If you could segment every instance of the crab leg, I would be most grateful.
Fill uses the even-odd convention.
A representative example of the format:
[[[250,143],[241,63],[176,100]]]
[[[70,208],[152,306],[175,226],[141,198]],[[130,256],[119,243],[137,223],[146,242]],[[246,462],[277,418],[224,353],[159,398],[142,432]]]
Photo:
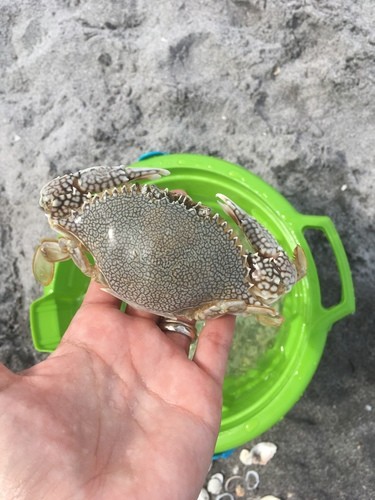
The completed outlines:
[[[224,195],[217,194],[218,201],[224,210],[241,228],[255,252],[248,255],[248,261],[250,268],[250,281],[255,285],[251,289],[253,293],[269,303],[276,301],[280,296],[288,292],[292,287],[296,281],[304,275],[306,266],[304,252],[298,245],[294,251],[294,258],[295,262],[291,261],[286,253],[270,232],[255,219],[245,212],[231,200]]]
[[[223,300],[210,304],[206,304],[195,313],[195,320],[204,320],[228,314],[243,316],[256,315],[259,321],[265,324],[273,326],[279,326],[283,320],[279,315],[275,309],[261,304],[255,297],[250,297],[247,301],[239,300]]]
[[[34,275],[37,281],[46,287],[52,280],[54,275],[54,263],[70,259],[70,255],[61,248],[57,239],[53,239],[51,240],[43,240],[39,246],[36,249],[34,254],[32,266]]]
[[[81,245],[72,240],[62,238],[58,239],[49,239],[43,240],[36,250],[33,259],[33,273],[37,281],[46,287],[52,281],[54,274],[54,263],[72,259],[75,264],[84,274],[100,283],[107,285],[106,281],[100,272],[96,267],[91,265]]]

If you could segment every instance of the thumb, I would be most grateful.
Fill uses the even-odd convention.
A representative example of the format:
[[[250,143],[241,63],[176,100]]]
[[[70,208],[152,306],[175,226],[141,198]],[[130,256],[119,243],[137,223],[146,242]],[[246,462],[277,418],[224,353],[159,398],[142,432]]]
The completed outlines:
[[[222,384],[224,377],[229,353],[233,338],[235,325],[235,317],[230,315],[226,315],[218,318],[207,320],[205,325],[200,334],[197,347],[194,358],[194,362],[220,384]]]

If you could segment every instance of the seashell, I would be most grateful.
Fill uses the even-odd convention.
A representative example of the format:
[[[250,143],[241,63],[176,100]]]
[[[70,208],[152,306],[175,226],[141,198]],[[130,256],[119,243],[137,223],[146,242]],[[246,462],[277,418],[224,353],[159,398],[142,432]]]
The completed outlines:
[[[272,458],[275,454],[277,450],[277,446],[273,443],[269,442],[261,442],[254,446],[251,450],[243,449],[240,454],[239,458],[241,462],[245,465],[251,465],[255,464],[266,465]]]
[[[212,494],[217,495],[222,491],[223,486],[224,478],[223,474],[219,473],[215,473],[209,480],[207,484],[207,488],[208,492]]]
[[[226,491],[231,493],[235,492],[238,485],[243,486],[244,482],[244,478],[239,475],[235,475],[228,478],[225,483],[224,488]]]
[[[224,492],[217,496],[215,500],[234,500],[234,498],[232,494],[227,492]]]
[[[263,497],[259,500],[280,500],[279,498],[272,495],[267,495]]]
[[[239,460],[245,465],[251,465],[252,462],[250,461],[252,460],[250,457],[250,451],[247,449],[242,449],[239,456]]]
[[[259,485],[260,480],[257,472],[253,470],[249,470],[246,472],[245,479],[245,485],[248,490],[255,490]]]
[[[216,478],[222,483],[224,483],[224,475],[220,472],[214,474],[210,477],[212,478]]]
[[[273,457],[277,451],[277,447],[274,443],[270,442],[261,442],[252,448],[250,452],[252,456],[252,463],[257,464],[266,465]]]
[[[198,498],[197,500],[210,500],[209,494],[208,493],[206,489],[204,488],[202,488]]]
[[[238,484],[235,489],[235,493],[238,498],[241,498],[245,496],[245,488],[240,484]]]

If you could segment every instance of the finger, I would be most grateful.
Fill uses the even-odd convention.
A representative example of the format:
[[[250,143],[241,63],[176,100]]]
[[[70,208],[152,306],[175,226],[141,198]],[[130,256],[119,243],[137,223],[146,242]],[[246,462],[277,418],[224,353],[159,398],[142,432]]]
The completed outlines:
[[[235,323],[235,317],[230,315],[226,315],[218,318],[207,320],[205,325],[200,334],[198,343],[194,358],[195,363],[213,378],[221,384],[224,378],[228,356],[233,338]]]
[[[121,305],[122,301],[105,290],[104,290],[102,285],[99,284],[92,280],[83,301],[83,305],[99,305],[97,304],[105,305],[119,309]],[[130,306],[126,306],[126,313],[131,316],[136,317],[140,317],[148,319],[156,320],[159,318],[157,315],[136,309]]]
[[[103,305],[108,306],[112,308],[119,309],[121,304],[120,300],[109,293],[103,290],[103,285],[101,285],[92,280],[91,281],[83,301],[82,305],[86,306],[87,305]]]
[[[126,311],[125,311],[129,316],[143,318],[152,320],[156,322],[161,318],[157,315],[146,311],[141,310],[129,305],[126,306]]]
[[[189,354],[191,339],[185,335],[183,335],[179,333],[168,332],[164,332],[168,339],[176,345],[177,345],[179,349],[183,351],[187,355]]]
[[[2,391],[8,387],[10,385],[17,375],[13,374],[5,365],[1,364],[0,365],[0,391]]]

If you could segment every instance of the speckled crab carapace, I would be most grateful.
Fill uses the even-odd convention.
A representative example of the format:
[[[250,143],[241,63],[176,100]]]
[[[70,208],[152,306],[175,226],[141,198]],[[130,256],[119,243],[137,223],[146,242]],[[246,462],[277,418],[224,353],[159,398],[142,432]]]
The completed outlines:
[[[306,260],[301,247],[296,246],[292,260],[267,229],[223,194],[217,194],[218,202],[234,222],[233,226],[209,208],[192,200],[187,196],[161,189],[153,185],[139,185],[136,181],[140,179],[153,179],[169,174],[168,170],[149,168],[132,169],[121,166],[111,167],[98,166],[53,179],[41,191],[40,204],[47,216],[50,226],[62,236],[58,239],[44,239],[36,250],[32,267],[36,279],[45,286],[53,279],[55,262],[72,259],[82,272],[102,285],[104,290],[137,308],[154,313],[164,318],[191,321],[215,317],[225,314],[245,315],[254,314],[263,322],[277,325],[283,320],[271,305],[290,290],[306,271]],[[94,263],[90,263],[87,253],[92,255]],[[242,245],[244,239],[249,245]]]

